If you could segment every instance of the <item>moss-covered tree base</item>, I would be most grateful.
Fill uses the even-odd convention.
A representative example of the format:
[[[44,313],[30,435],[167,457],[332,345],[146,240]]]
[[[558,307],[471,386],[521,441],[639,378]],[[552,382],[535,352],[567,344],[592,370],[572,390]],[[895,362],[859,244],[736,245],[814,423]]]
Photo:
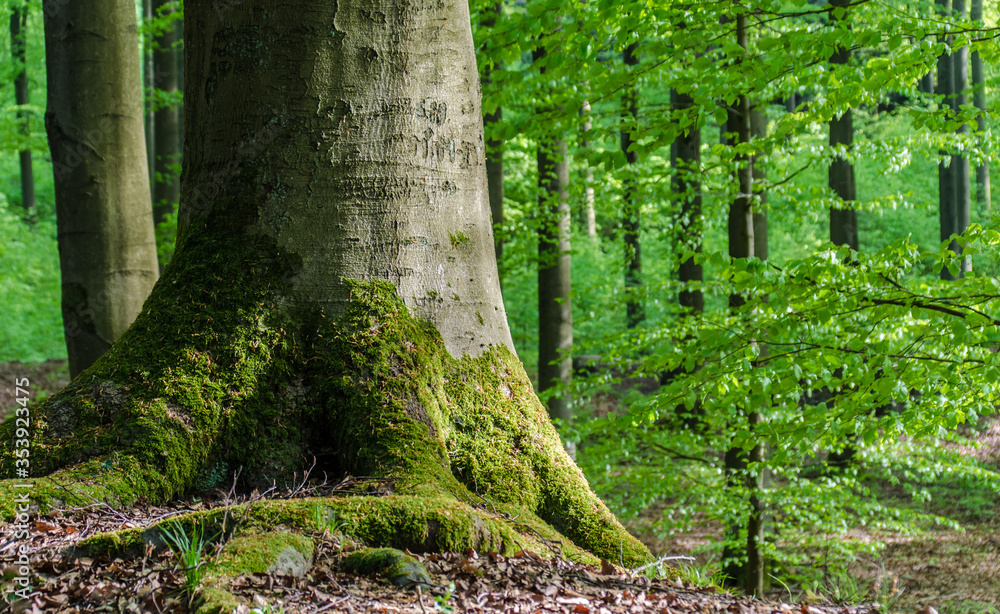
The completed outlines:
[[[316,462],[314,474],[372,476],[392,481],[392,497],[330,499],[327,505],[352,523],[352,533],[369,544],[424,550],[458,550],[470,547],[500,551],[530,547],[531,534],[563,542],[576,559],[587,553],[631,565],[647,561],[649,551],[627,533],[592,490],[563,448],[518,359],[507,348],[493,348],[477,357],[452,357],[431,324],[413,319],[389,283],[352,283],[352,303],[342,317],[327,319],[321,309],[292,308],[282,292],[282,257],[260,258],[267,245],[249,246],[257,262],[276,269],[252,271],[253,283],[242,283],[247,271],[224,259],[195,266],[184,257],[212,258],[213,252],[186,245],[155,290],[138,321],[109,353],[46,404],[33,408],[31,467],[33,489],[23,489],[12,449],[5,446],[0,459],[0,509],[5,518],[16,518],[16,495],[29,491],[32,505],[43,508],[105,502],[115,506],[162,502],[185,493],[229,484],[238,468],[243,488],[286,483]],[[274,525],[303,526],[304,503],[274,502],[256,507],[252,514],[274,513]],[[220,279],[216,285],[193,286],[192,274]],[[5,441],[14,437],[12,422],[0,427]],[[124,534],[104,539],[128,545],[130,537]]]
[[[209,538],[203,553],[211,558],[206,576],[197,593],[202,612],[230,612],[239,601],[226,590],[236,576],[255,573],[302,575],[312,564],[315,551],[314,538],[334,532],[356,547],[384,546],[373,550],[359,550],[346,559],[344,571],[361,574],[376,574],[397,585],[408,585],[429,581],[420,564],[399,552],[463,552],[470,548],[483,552],[497,552],[508,556],[524,551],[596,565],[599,559],[575,545],[536,516],[528,513],[512,514],[509,506],[494,510],[463,503],[450,496],[391,495],[387,496],[340,496],[286,500],[268,500],[187,514],[146,527],[101,534],[80,542],[76,548],[77,555],[119,557],[140,556],[150,548],[165,548],[164,528],[189,535],[202,534]],[[214,555],[220,543],[225,545]]]

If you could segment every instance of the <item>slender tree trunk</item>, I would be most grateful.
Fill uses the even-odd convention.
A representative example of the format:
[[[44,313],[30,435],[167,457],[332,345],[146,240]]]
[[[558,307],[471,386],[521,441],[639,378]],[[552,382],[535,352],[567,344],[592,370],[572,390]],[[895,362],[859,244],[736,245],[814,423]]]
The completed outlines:
[[[753,212],[754,246],[754,257],[764,261],[768,259],[768,194],[762,187],[766,178],[766,170],[754,160],[752,172],[753,176],[753,187],[756,199]],[[767,126],[766,105],[759,102],[751,108],[751,136],[755,139],[764,139],[767,135]]]
[[[942,160],[939,164],[938,170],[939,184],[939,204],[940,238],[942,242],[948,241],[951,236],[957,232],[958,222],[956,195],[957,195],[955,166]],[[936,93],[941,99],[943,105],[949,106],[954,110],[954,62],[952,54],[942,54],[938,59],[937,68],[938,72]],[[940,13],[945,14],[950,12],[950,0],[937,0]],[[954,278],[946,267],[941,270],[941,277],[946,280]],[[958,247],[956,242],[952,241],[949,248],[958,253]],[[939,154],[944,156],[949,153],[942,149]],[[950,43],[951,37],[947,37],[946,42]]]
[[[622,99],[622,113],[625,124],[621,132],[621,147],[627,162],[626,174],[623,184],[623,199],[622,222],[625,263],[625,283],[627,326],[632,329],[645,320],[645,315],[642,296],[641,255],[641,215],[635,166],[638,160],[638,154],[631,149],[636,140],[634,136],[633,127],[638,120],[638,101],[637,86],[633,83],[628,88]],[[623,50],[623,62],[630,75],[635,76],[634,67],[638,65],[636,51],[638,44],[633,42]]]
[[[702,253],[704,226],[702,215],[702,195],[700,175],[700,158],[701,136],[700,131],[696,124],[676,138],[671,147],[671,165],[674,170],[673,183],[673,190],[681,199],[679,231],[679,250],[690,249],[696,254]],[[681,307],[696,313],[701,313],[704,309],[704,297],[701,288],[692,288],[689,284],[700,284],[703,280],[703,266],[692,258],[682,258],[678,271],[678,279],[682,286],[678,299]],[[671,89],[671,104],[676,111],[689,111],[694,103],[691,96]]]
[[[918,90],[923,93],[928,94],[934,94],[934,77],[933,72],[927,72],[921,79],[919,83]]]
[[[144,39],[143,54],[144,112],[144,128],[147,163],[149,178],[149,185],[154,186],[156,182],[155,125],[155,115],[153,99],[154,91],[156,87],[151,35],[147,33]],[[142,4],[145,23],[150,23],[153,17],[153,0],[143,0]]]
[[[484,114],[486,140],[486,169],[489,199],[494,231],[494,240],[496,259],[500,268],[503,253],[504,189],[503,142],[495,136],[496,131],[502,120],[502,108],[498,105],[494,112]],[[501,4],[496,4],[489,8],[489,15],[483,18],[482,23],[484,27],[492,29],[496,25],[496,21],[501,12]],[[492,83],[490,66],[484,66],[483,71],[482,84],[485,91]]]
[[[844,207],[831,206],[830,211],[830,240],[836,245],[847,245],[853,250],[859,250],[857,223],[857,214],[851,205],[857,199],[853,163],[836,152],[828,170],[828,185],[839,197]],[[835,149],[843,145],[846,156],[853,148],[853,111],[849,107],[838,117],[831,118],[829,125],[829,145]],[[850,58],[850,49],[840,45],[830,58],[831,69],[836,70],[838,66],[848,65]],[[832,12],[834,24],[838,21],[849,19],[850,0],[831,0],[831,6],[846,9],[843,17],[839,19]]]
[[[581,105],[580,113],[581,119],[581,131],[584,135],[580,142],[580,148],[584,151],[585,167],[581,172],[584,190],[583,196],[585,232],[588,237],[596,237],[597,233],[596,224],[594,177],[594,171],[586,155],[590,145],[586,135],[592,128],[591,115],[591,106],[588,100],[584,100]]]
[[[494,242],[496,258],[499,266],[502,262],[503,252],[504,190],[503,142],[489,135],[487,139],[486,170],[490,205],[494,230]],[[492,135],[502,120],[502,110],[500,106],[492,113],[486,113],[484,117],[487,134]]]
[[[971,68],[971,85],[973,89],[973,95],[974,105],[981,110],[986,110],[985,83],[983,61],[978,51],[973,51],[970,56]],[[987,215],[991,209],[991,198],[989,160],[984,160],[982,164],[976,168],[976,182],[977,186],[976,201],[981,211]],[[983,0],[971,0],[970,7],[970,18],[974,23],[981,24],[983,20]],[[977,120],[978,130],[981,132],[985,131],[987,124],[985,114],[980,112]]]
[[[765,525],[764,507],[760,497],[763,486],[763,466],[765,449],[763,441],[759,439],[749,453],[748,461],[756,466],[756,473],[747,474],[746,483],[750,492],[749,503],[747,550],[747,592],[756,596],[763,596],[764,584],[764,558],[762,554],[762,545],[764,541]],[[754,257],[763,261],[768,259],[768,228],[767,193],[762,187],[766,178],[766,172],[763,165],[756,164],[756,159],[753,164],[753,187],[756,199],[753,216],[754,238]],[[754,139],[762,139],[767,136],[767,126],[766,105],[758,103],[751,110],[751,134]],[[763,421],[762,415],[756,410],[749,412],[748,421],[750,434],[756,432]],[[768,351],[766,344],[762,341],[757,341],[761,344],[760,353],[763,357]]]
[[[25,47],[25,30],[27,22],[28,10],[27,2],[12,5],[12,12],[10,20],[11,45],[14,67],[15,105],[25,105],[29,104],[29,94]],[[19,152],[21,195],[22,205],[26,219],[34,220],[37,214],[33,173],[31,146],[27,146]],[[30,119],[26,112],[18,111],[20,130],[25,139],[30,139]]]
[[[738,492],[747,492],[750,497],[747,517],[748,529],[745,551],[748,560],[745,565],[729,563],[724,570],[730,581],[745,588],[748,592],[755,593],[763,581],[758,536],[761,530],[759,503],[755,496],[758,491],[757,479],[748,471],[749,456],[740,446],[728,449],[725,456],[725,474],[730,487]],[[740,154],[736,157],[738,184],[738,193],[731,204],[728,219],[729,253],[731,258],[754,258],[755,252],[753,160],[748,154]],[[736,107],[729,110],[729,133],[735,135],[735,145],[752,142],[751,108],[750,99],[744,92],[737,97]],[[740,12],[736,18],[737,43],[744,49],[748,49],[748,30],[746,13]],[[759,419],[758,413],[748,408],[741,408],[751,430]],[[736,293],[729,297],[730,306],[735,309],[745,304],[746,298]],[[739,558],[740,552],[728,545],[723,552],[723,558]],[[730,541],[738,539],[740,528],[739,524],[729,527]]]
[[[153,187],[153,200],[154,224],[161,224],[173,210],[179,199],[179,175],[175,169],[180,162],[179,119],[179,108],[173,104],[168,104],[156,109],[154,122],[155,180]],[[168,95],[175,95],[178,90],[178,68],[176,43],[177,39],[177,29],[173,25],[156,37],[153,54],[154,72],[154,84],[156,88]],[[154,0],[154,8],[157,15],[163,16],[172,11],[172,0]]]
[[[183,18],[176,23],[176,35],[175,56],[177,60],[177,91],[182,94],[184,89],[184,55],[183,48],[184,26]],[[182,158],[184,147],[184,109],[183,100],[177,105],[178,121],[178,151]]]
[[[786,113],[792,113],[796,112],[799,103],[797,93],[793,92],[786,97],[785,101]]]
[[[57,11],[45,12],[45,34],[48,81],[46,125],[53,162],[62,284],[62,307],[71,376],[75,376],[101,356],[134,320],[158,276],[144,146],[141,85],[135,9],[131,0],[96,0],[90,4],[68,3]]]
[[[568,195],[569,172],[567,143],[563,137],[547,131],[538,145],[537,164],[539,183],[539,252],[538,257],[539,335],[538,390],[542,393],[560,384],[569,385],[572,373],[571,242],[571,219]],[[560,394],[549,397],[548,408],[550,417],[568,421],[573,417],[568,398]],[[533,50],[533,58],[537,63],[545,54],[544,47]],[[547,123],[543,116],[551,110],[539,109],[542,124]]]
[[[953,155],[952,160],[955,176],[955,234],[964,234],[971,221],[971,202],[970,161],[967,155]],[[954,64],[953,74],[954,92],[954,109],[958,112],[967,102],[967,89],[969,84],[968,73],[968,46],[963,46],[955,51],[953,56]],[[953,10],[956,17],[961,18],[966,17],[966,7],[965,0],[953,0]],[[964,277],[971,269],[971,259],[968,255],[962,258],[960,277]],[[959,135],[969,135],[969,125],[963,123],[958,130]],[[962,254],[962,247],[956,243],[956,254]]]

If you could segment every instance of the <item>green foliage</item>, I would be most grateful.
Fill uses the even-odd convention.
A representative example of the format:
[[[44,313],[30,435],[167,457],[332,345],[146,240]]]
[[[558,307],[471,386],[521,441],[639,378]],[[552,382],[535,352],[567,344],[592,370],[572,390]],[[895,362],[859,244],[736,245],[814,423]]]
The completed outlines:
[[[199,524],[194,525],[189,535],[184,525],[178,522],[170,526],[165,526],[161,529],[164,540],[178,559],[178,568],[183,572],[185,579],[184,589],[192,596],[201,588],[202,581],[208,572],[208,558],[205,552],[206,547],[216,538],[206,538],[204,528]]]
[[[35,224],[29,225],[21,218],[22,210],[8,201],[0,193],[0,269],[2,276],[0,287],[0,309],[3,313],[0,323],[0,361],[18,360],[28,362],[38,362],[50,358],[61,358],[66,356],[60,301],[59,261],[54,220],[41,214]]]

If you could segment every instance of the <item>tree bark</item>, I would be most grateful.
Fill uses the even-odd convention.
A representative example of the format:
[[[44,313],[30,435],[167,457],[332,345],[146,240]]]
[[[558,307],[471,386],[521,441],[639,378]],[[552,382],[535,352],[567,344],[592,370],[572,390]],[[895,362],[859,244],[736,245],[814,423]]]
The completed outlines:
[[[502,120],[502,108],[498,105],[494,112],[485,114],[484,118],[486,135],[486,169],[489,198],[494,234],[495,253],[498,266],[502,263],[503,248],[504,186],[503,141],[495,137],[495,132]],[[494,28],[501,11],[501,4],[496,4],[489,8],[489,15],[482,20],[482,25],[487,28]],[[490,66],[486,65],[483,69],[482,85],[484,90],[492,83]]]
[[[704,223],[702,216],[702,194],[700,176],[700,162],[701,133],[697,125],[693,125],[690,129],[679,135],[671,146],[671,165],[674,170],[673,181],[673,190],[681,199],[679,231],[679,249],[690,249],[696,254],[702,253],[703,245]],[[703,266],[692,257],[681,260],[678,271],[678,279],[682,287],[678,298],[681,308],[697,313],[704,312],[704,298],[702,290],[697,287],[692,288],[690,284],[700,284],[703,280]],[[683,112],[690,110],[694,103],[691,96],[671,90],[671,105],[675,110]]]
[[[945,243],[951,236],[957,232],[958,223],[956,189],[957,178],[954,165],[941,160],[938,167],[939,187],[939,206],[940,240]],[[954,109],[954,95],[955,91],[954,74],[954,62],[953,57],[950,53],[941,55],[938,59],[937,68],[938,72],[936,93],[944,105]],[[937,0],[939,12],[946,14],[950,12],[950,0]],[[941,270],[941,278],[947,280],[954,278],[946,267]],[[951,241],[949,248],[958,253],[957,242]],[[942,156],[948,155],[948,151],[942,150],[938,152]],[[943,37],[949,45],[952,37]]]
[[[567,145],[563,136],[548,132],[541,137],[537,152],[537,163],[539,187],[539,244],[538,251],[539,337],[538,390],[543,392],[562,384],[569,385],[572,373],[571,241],[571,218],[568,197],[569,170]],[[560,393],[548,398],[549,417],[568,421],[573,417],[569,400]],[[545,48],[539,47],[533,51],[534,62],[540,61],[545,56]],[[538,112],[545,124],[544,117],[551,109],[540,108]]]
[[[15,105],[27,105],[29,101],[28,76],[27,74],[24,30],[27,24],[28,10],[27,2],[13,5],[10,21],[11,47],[14,66]],[[30,145],[19,151],[21,201],[26,219],[34,220],[37,214],[33,174],[32,155]],[[30,120],[28,114],[22,111],[17,112],[22,136],[30,142]]]
[[[103,354],[122,335],[139,312],[158,275],[144,147],[137,27],[134,5],[123,0],[97,0],[93,4],[70,3],[44,15],[48,81],[46,125],[53,162],[62,287],[62,308],[71,377],[77,375]]]
[[[621,131],[621,148],[627,162],[626,175],[623,182],[623,199],[622,222],[625,265],[626,322],[629,329],[634,328],[645,320],[645,315],[642,296],[641,222],[640,200],[638,194],[635,166],[638,160],[638,153],[632,149],[636,139],[632,127],[638,122],[638,96],[635,83],[629,85],[622,99],[622,116],[626,124]],[[636,52],[639,43],[633,42],[623,49],[623,62],[629,74],[635,76],[635,67],[639,64]]]
[[[301,0],[248,0],[230,5],[191,1],[185,6],[187,68],[185,149],[177,250],[134,325],[89,371],[35,411],[46,427],[33,432],[33,443],[47,452],[31,459],[33,501],[44,509],[99,499],[125,506],[143,498],[151,504],[190,490],[212,467],[242,468],[240,487],[288,482],[316,459],[316,474],[376,476],[390,485],[390,496],[355,498],[359,526],[371,543],[422,550],[484,549],[513,553],[531,532],[585,548],[597,556],[634,565],[651,559],[647,549],[627,534],[568,457],[511,346],[497,275],[486,185],[482,107],[467,3],[455,0],[416,4],[397,0],[341,0],[332,4]],[[16,476],[13,452],[0,446],[0,477]],[[0,481],[0,516],[9,517],[14,485]],[[104,25],[113,12],[90,6],[85,12]],[[132,78],[89,82],[138,84],[137,69]],[[136,40],[110,33],[89,40]],[[142,134],[136,97],[133,133]],[[10,421],[0,426],[0,437],[13,437]]]
[[[970,161],[967,155],[952,155],[952,165],[955,178],[955,233],[960,235],[965,233],[971,221]],[[953,55],[954,65],[953,74],[954,98],[953,108],[957,113],[967,102],[968,74],[968,47],[964,46],[954,51]],[[953,0],[953,11],[956,17],[961,18],[966,16],[965,0]],[[959,277],[964,277],[971,269],[971,258],[967,256],[962,258]],[[963,123],[958,130],[959,135],[968,135],[969,125]],[[956,243],[956,254],[962,254],[962,247]]]
[[[973,89],[973,97],[974,105],[983,112],[986,108],[985,83],[983,61],[978,51],[973,51],[970,56],[971,68],[971,85]],[[976,201],[983,213],[988,214],[991,209],[991,197],[989,161],[985,159],[976,170],[976,182],[977,186]],[[970,7],[970,18],[974,23],[981,24],[983,20],[983,0],[971,0]],[[980,132],[984,132],[987,125],[985,113],[980,113],[977,120],[977,127]]]
[[[756,157],[753,162],[752,174],[754,191],[756,200],[753,213],[754,247],[754,257],[764,261],[768,259],[769,250],[768,245],[768,192],[762,188],[766,177],[766,172],[763,165],[757,164]],[[767,135],[767,126],[766,105],[758,101],[751,109],[751,136],[755,139],[764,139]]]
[[[155,148],[155,115],[153,99],[155,87],[155,70],[154,66],[151,36],[147,33],[143,41],[143,58],[144,118],[144,128],[147,163],[149,178],[149,185],[154,186],[156,182],[155,169],[156,165]],[[151,23],[153,16],[153,0],[143,0],[142,5],[145,24]],[[151,208],[153,204],[151,200]]]
[[[844,207],[831,206],[829,214],[830,226],[830,241],[836,245],[845,245],[856,251],[859,247],[857,221],[857,214],[851,205],[857,199],[853,163],[835,151],[828,173],[828,185],[840,199]],[[829,143],[833,150],[843,145],[846,156],[853,148],[853,111],[849,107],[839,116],[832,117],[829,124]],[[837,66],[846,66],[850,59],[850,49],[840,45],[830,58],[831,70],[837,70]],[[831,5],[849,10],[850,0],[831,0]],[[847,11],[842,18],[838,19],[835,13],[831,13],[833,22],[849,19]]]
[[[162,104],[155,111],[154,128],[155,182],[153,186],[153,200],[154,224],[160,224],[172,213],[179,199],[180,187],[178,174],[176,167],[180,164],[179,109],[175,104]],[[173,24],[155,38],[153,54],[154,78],[154,87],[167,95],[175,95],[178,90],[177,29]],[[154,0],[154,11],[158,16],[163,17],[173,12],[173,0]]]
[[[749,499],[746,520],[748,532],[744,550],[748,562],[742,564],[731,562],[723,570],[731,583],[745,588],[748,592],[755,593],[763,581],[763,567],[759,549],[759,536],[762,530],[761,517],[757,496],[758,486],[757,480],[747,467],[753,459],[742,448],[735,446],[727,450],[724,461],[726,478],[732,490],[748,493]],[[734,158],[737,168],[738,192],[730,206],[728,219],[729,253],[731,258],[753,258],[755,253],[754,202],[754,173],[752,156],[741,152]],[[752,111],[749,97],[744,92],[737,97],[736,107],[729,110],[728,132],[735,136],[735,146],[752,141]],[[736,18],[736,30],[737,42],[744,50],[748,49],[748,30],[746,13],[740,12]],[[759,414],[749,408],[740,408],[741,417],[745,415],[751,432],[759,418]],[[729,298],[730,307],[736,309],[746,304],[746,297],[732,293]],[[723,559],[741,559],[741,553],[730,545],[723,550]],[[742,522],[729,527],[729,542],[739,539]]]

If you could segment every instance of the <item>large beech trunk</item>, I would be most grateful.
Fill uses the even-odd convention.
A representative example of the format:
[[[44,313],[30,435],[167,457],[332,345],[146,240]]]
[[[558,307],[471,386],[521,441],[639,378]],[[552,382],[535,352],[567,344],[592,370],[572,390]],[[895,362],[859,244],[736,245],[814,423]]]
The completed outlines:
[[[38,411],[32,474],[77,480],[79,499],[102,498],[118,504],[163,500],[242,467],[246,487],[288,480],[317,461],[315,472],[388,477],[397,507],[392,522],[371,518],[379,542],[416,549],[483,547],[504,551],[518,550],[518,534],[562,535],[598,556],[630,564],[649,559],[648,551],[622,529],[566,453],[513,350],[500,294],[487,196],[482,112],[467,3],[455,0],[416,4],[397,0],[347,0],[319,4],[302,0],[250,0],[231,5],[189,0],[185,6],[186,131],[177,250],[134,325],[92,369]],[[74,498],[48,478],[35,478],[33,495],[41,505]],[[0,451],[0,473],[15,476],[12,453]],[[12,500],[10,482],[0,482],[0,501]]]

